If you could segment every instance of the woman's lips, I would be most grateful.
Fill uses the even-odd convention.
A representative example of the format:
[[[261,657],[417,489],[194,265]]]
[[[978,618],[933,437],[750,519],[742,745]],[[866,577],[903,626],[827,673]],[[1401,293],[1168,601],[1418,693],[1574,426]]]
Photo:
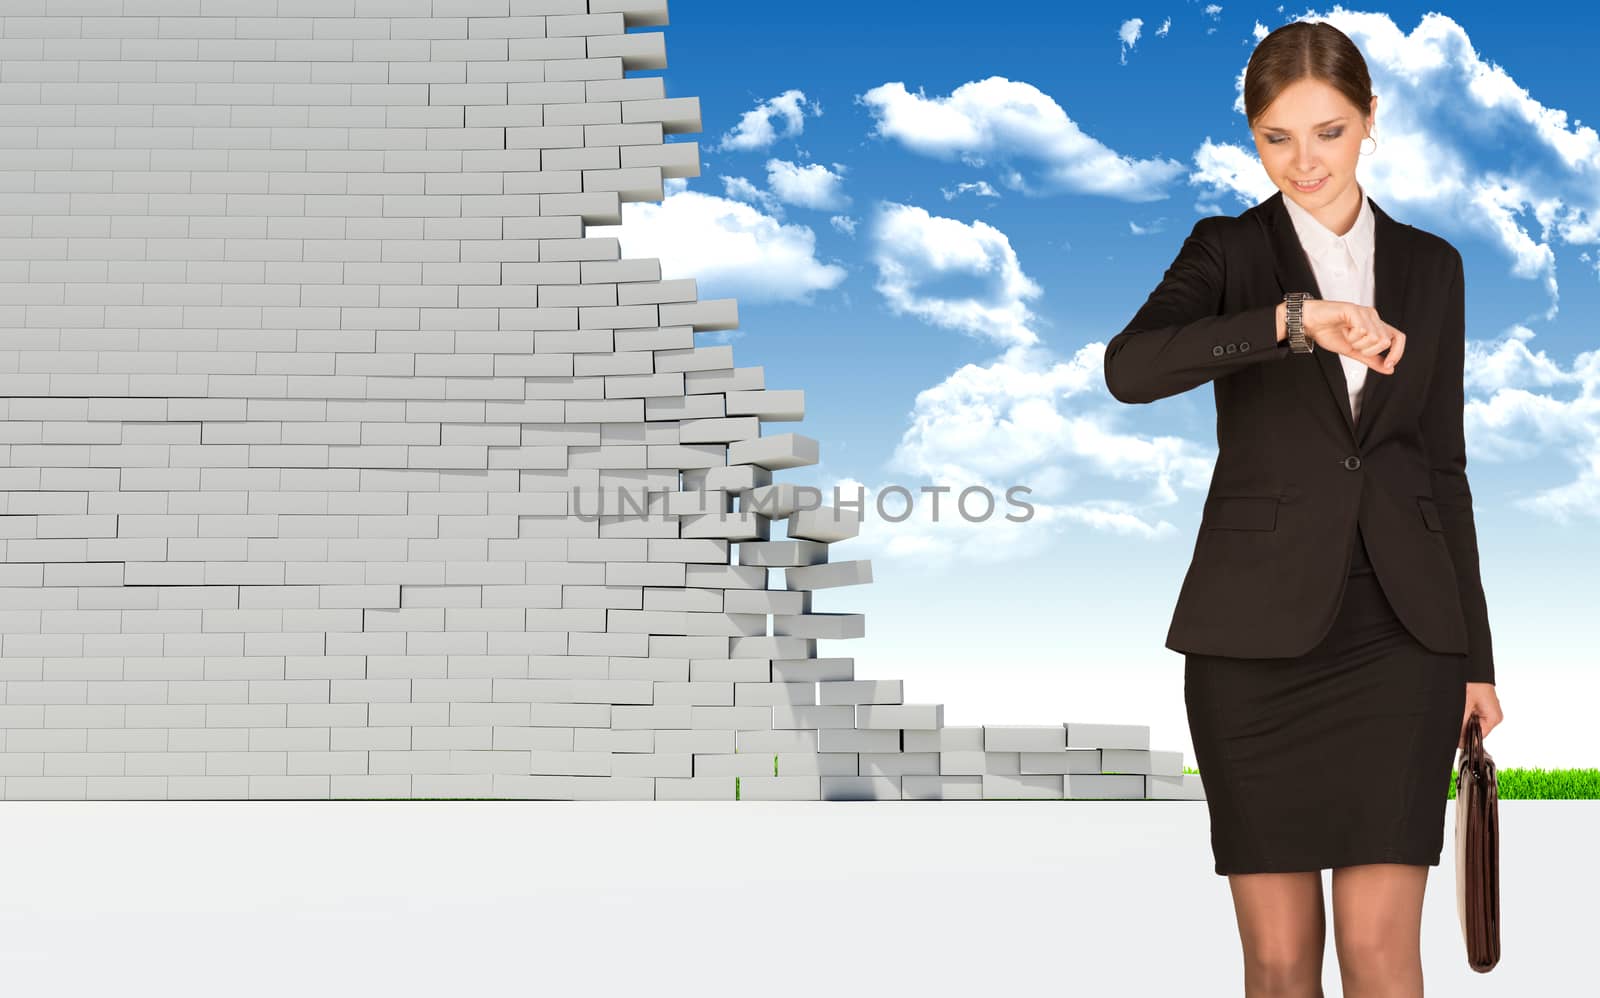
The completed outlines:
[[[1313,184],[1309,186],[1302,185],[1299,181],[1293,181],[1298,190],[1309,193],[1319,190],[1329,177],[1325,176]]]

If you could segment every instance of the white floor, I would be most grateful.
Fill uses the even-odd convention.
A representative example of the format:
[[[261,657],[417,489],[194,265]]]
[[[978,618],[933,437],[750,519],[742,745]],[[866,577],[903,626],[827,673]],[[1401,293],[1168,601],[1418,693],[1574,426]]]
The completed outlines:
[[[1238,942],[1226,880],[1212,873],[1204,802],[905,802],[863,803],[270,802],[0,802],[0,977],[6,994],[75,998],[80,995],[263,996],[501,994],[613,995],[637,987],[640,994],[774,996],[1065,994],[1100,997],[1242,995]],[[1456,919],[1448,824],[1445,862],[1430,873],[1422,951],[1429,995],[1592,996],[1600,992],[1592,951],[1600,896],[1600,802],[1502,801],[1504,957],[1487,976],[1468,970]],[[1340,994],[1330,923],[1325,978],[1329,998]]]

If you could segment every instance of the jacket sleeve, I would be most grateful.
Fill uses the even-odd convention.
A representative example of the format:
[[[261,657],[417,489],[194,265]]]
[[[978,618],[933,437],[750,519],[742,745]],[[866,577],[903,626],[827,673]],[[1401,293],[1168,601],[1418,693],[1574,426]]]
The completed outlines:
[[[1491,635],[1485,597],[1481,582],[1472,498],[1467,475],[1464,436],[1464,376],[1465,324],[1464,269],[1460,252],[1453,250],[1454,272],[1447,296],[1435,371],[1431,380],[1422,418],[1431,484],[1444,529],[1446,543],[1455,568],[1457,585],[1468,637],[1468,664],[1465,679],[1470,682],[1495,683]]]
[[[1223,252],[1213,226],[1225,221],[1224,215],[1199,219],[1161,281],[1127,326],[1110,340],[1104,352],[1104,376],[1111,396],[1125,403],[1146,403],[1180,393],[1253,364],[1281,360],[1292,352],[1276,338],[1276,303],[1220,315],[1224,285]]]

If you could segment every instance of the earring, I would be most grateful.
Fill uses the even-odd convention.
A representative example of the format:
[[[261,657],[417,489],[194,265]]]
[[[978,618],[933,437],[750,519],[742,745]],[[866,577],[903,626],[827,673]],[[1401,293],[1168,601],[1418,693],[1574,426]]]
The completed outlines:
[[[1369,134],[1367,138],[1372,140],[1374,144],[1372,152],[1376,150],[1377,144],[1377,140]],[[1361,155],[1365,155],[1369,154],[1368,150],[1361,150]]]

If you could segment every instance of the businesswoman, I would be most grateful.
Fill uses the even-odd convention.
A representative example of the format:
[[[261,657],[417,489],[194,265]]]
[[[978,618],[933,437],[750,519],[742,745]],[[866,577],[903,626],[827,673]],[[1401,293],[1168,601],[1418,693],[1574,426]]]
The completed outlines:
[[[1240,215],[1201,218],[1144,306],[1104,350],[1104,372],[1110,394],[1126,403],[1146,403],[1212,383],[1219,451],[1192,558],[1165,643],[1185,655],[1185,704],[1207,802],[1216,874],[1228,875],[1242,943],[1247,996],[1320,995],[1325,926],[1320,869],[1332,869],[1336,948],[1346,997],[1421,995],[1420,920],[1428,867],[1440,864],[1450,773],[1470,715],[1488,732],[1501,721],[1466,464],[1463,427],[1464,281],[1461,254],[1443,238],[1392,219],[1365,192],[1355,172],[1377,110],[1365,61],[1349,38],[1328,23],[1292,22],[1263,37],[1247,64],[1242,97],[1260,160],[1278,192]]]

